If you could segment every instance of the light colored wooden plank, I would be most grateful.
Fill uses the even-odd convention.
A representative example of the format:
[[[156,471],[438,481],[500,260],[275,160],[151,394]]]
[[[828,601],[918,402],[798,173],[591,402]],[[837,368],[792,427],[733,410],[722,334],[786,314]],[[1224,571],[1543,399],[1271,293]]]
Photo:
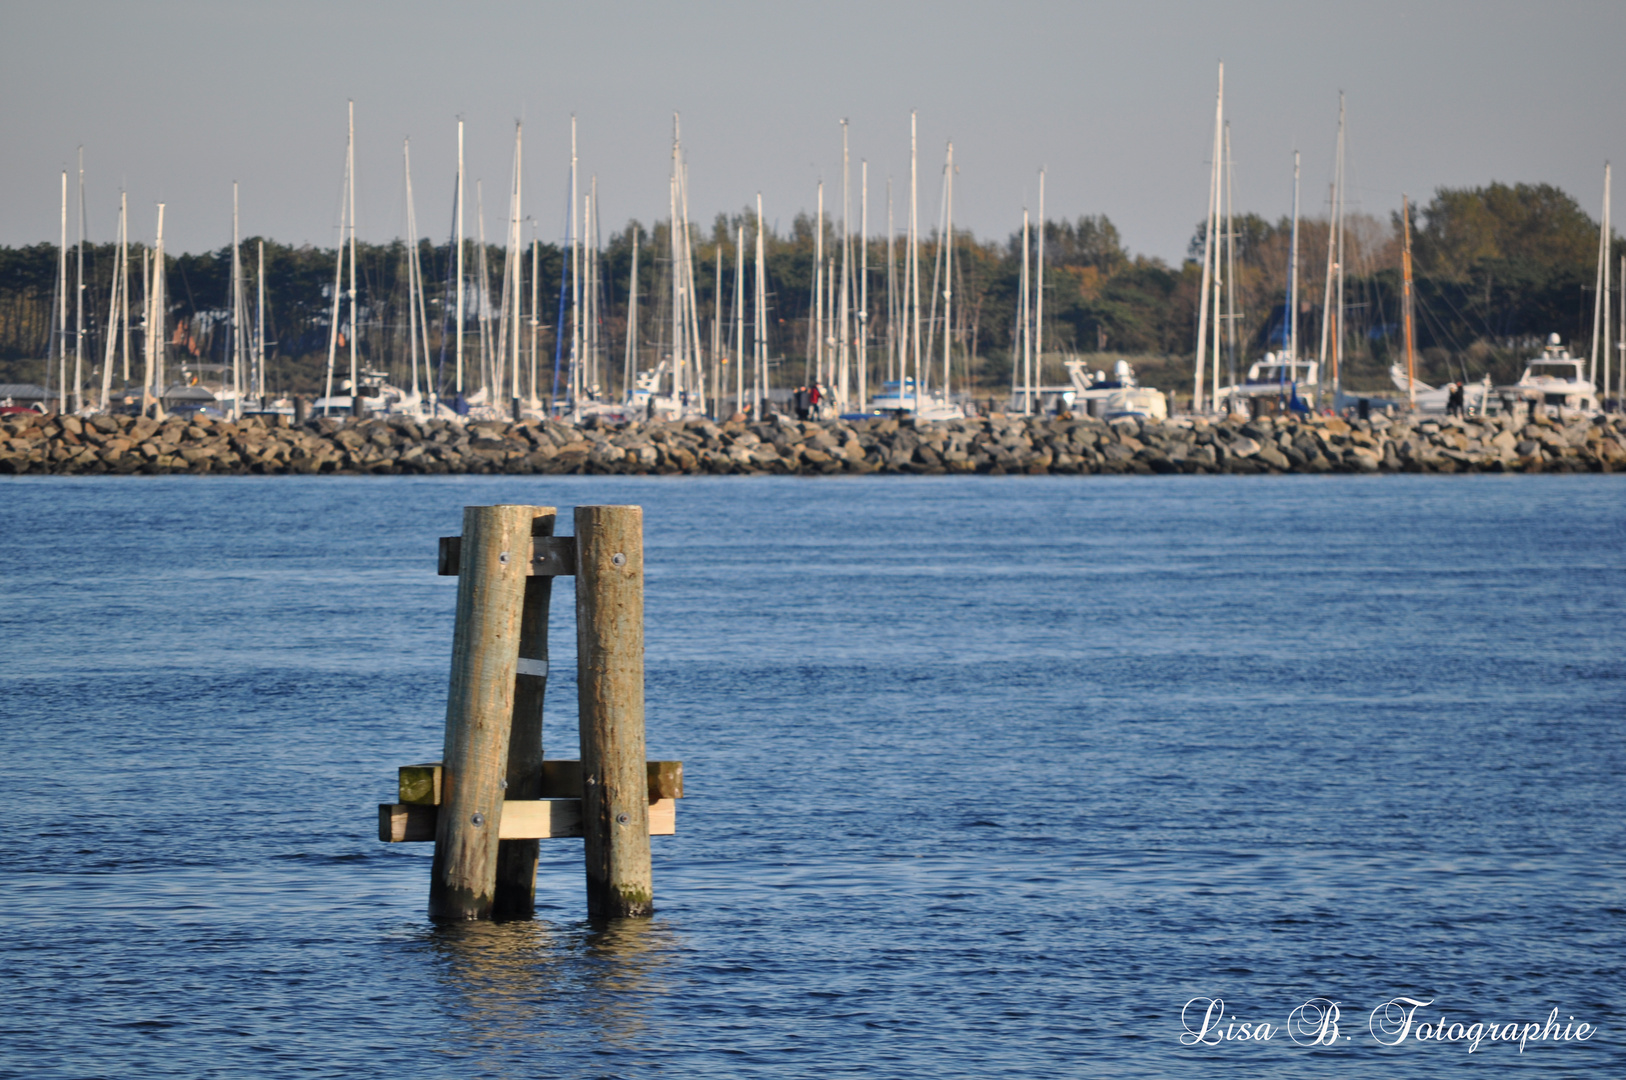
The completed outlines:
[[[579,837],[583,835],[581,819],[581,801],[573,799],[505,800],[499,835],[500,840],[534,840]],[[379,809],[379,838],[385,842],[425,842],[435,840],[438,807],[418,804],[380,804]],[[676,835],[676,802],[672,799],[659,799],[649,805],[650,835]]]

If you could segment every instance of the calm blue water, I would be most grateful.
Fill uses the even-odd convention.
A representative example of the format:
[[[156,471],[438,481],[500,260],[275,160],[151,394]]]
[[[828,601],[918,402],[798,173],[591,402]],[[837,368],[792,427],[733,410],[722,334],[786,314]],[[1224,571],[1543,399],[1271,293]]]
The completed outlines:
[[[0,1073],[37,1077],[1030,1076],[1034,1077],[1626,1075],[1626,494],[1618,477],[1062,479],[207,478],[25,479],[0,483]],[[392,799],[395,765],[439,757],[455,580],[434,577],[435,538],[459,531],[462,505],[501,502],[573,505],[639,502],[647,523],[649,752],[687,766],[678,836],[655,840],[656,918],[602,929],[585,924],[580,841],[545,843],[535,921],[437,928],[425,920],[429,847],[378,843],[374,804]],[[1367,1014],[1396,995],[1435,1001],[1416,1020],[1502,1023],[1574,1018],[1603,1028],[1587,1043],[1375,1045]],[[1281,1024],[1310,998],[1340,1002],[1337,1045],[1299,1048],[1280,1030],[1268,1041],[1182,1046],[1182,1005],[1218,996],[1238,1022]],[[575,757],[571,586],[555,590],[548,754]]]

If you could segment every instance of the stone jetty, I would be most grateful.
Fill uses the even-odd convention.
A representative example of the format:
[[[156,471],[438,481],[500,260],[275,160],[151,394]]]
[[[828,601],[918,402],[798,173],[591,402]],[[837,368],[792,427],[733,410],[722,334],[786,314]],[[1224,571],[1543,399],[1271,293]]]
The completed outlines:
[[[1593,418],[1562,423],[1552,419],[1407,417],[1348,420],[1328,417],[1104,422],[1092,418],[999,416],[933,423],[874,417],[856,422],[801,422],[778,416],[758,421],[595,424],[418,421],[403,417],[354,420],[321,417],[296,426],[288,418],[221,420],[99,415],[87,418],[29,413],[8,415],[0,424],[0,474],[864,474],[1172,474],[1548,472],[1626,472],[1626,418]]]

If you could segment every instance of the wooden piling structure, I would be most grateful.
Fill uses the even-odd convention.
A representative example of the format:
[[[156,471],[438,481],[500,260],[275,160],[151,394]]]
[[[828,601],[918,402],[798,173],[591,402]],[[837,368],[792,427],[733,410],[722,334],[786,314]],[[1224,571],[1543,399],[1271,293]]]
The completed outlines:
[[[532,915],[540,839],[584,837],[588,915],[595,919],[648,915],[653,911],[650,836],[675,834],[675,800],[683,798],[682,762],[645,760],[642,514],[639,506],[578,507],[574,537],[554,537],[557,514],[553,507],[465,507],[463,536],[441,538],[438,573],[460,577],[442,761],[399,767],[398,802],[379,805],[379,838],[385,842],[435,841],[429,915],[440,920]],[[576,576],[581,760],[543,758],[542,719],[548,668],[548,608],[554,576]]]
[[[429,914],[438,919],[490,918],[495,900],[500,826],[511,729],[516,702],[515,681],[536,508],[519,506],[465,507],[459,563],[460,570],[443,754],[444,771],[431,876]]]
[[[643,541],[641,506],[584,506],[575,508],[578,652],[578,684],[588,912],[592,919],[647,915],[653,911],[648,796],[644,731]]]

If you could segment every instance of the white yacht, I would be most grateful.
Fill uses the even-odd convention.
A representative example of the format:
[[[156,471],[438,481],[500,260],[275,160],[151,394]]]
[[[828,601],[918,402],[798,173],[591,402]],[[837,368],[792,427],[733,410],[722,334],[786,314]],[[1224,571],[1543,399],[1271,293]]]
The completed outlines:
[[[1501,394],[1560,419],[1568,419],[1596,414],[1599,410],[1596,388],[1585,376],[1583,360],[1571,356],[1562,345],[1558,333],[1552,333],[1541,355],[1530,359],[1521,378],[1513,386],[1498,388]]]
[[[1139,386],[1130,363],[1121,359],[1115,362],[1111,377],[1103,370],[1090,373],[1085,360],[1064,360],[1072,384],[1069,390],[1061,394],[1061,399],[1070,410],[1099,418],[1140,417],[1150,419],[1164,419],[1168,416],[1167,399],[1163,392],[1154,388]]]

